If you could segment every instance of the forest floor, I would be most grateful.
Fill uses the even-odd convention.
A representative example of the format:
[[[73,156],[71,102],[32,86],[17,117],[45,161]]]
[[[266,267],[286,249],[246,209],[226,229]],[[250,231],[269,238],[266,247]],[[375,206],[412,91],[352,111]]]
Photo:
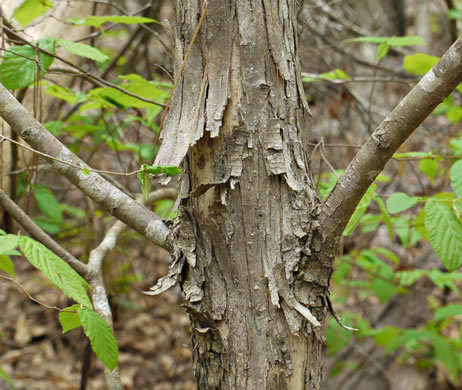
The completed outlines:
[[[158,278],[166,274],[168,269],[168,257],[153,245],[143,242],[144,248],[121,254],[116,251],[111,254],[107,282],[114,314],[115,335],[120,348],[119,365],[124,390],[192,390],[196,388],[193,381],[188,318],[181,307],[182,299],[178,290],[171,290],[155,298],[141,293],[153,285]],[[81,328],[63,334],[58,319],[58,311],[44,307],[30,300],[20,287],[6,280],[0,280],[0,367],[11,376],[17,390],[79,390],[80,386],[83,358],[87,340]],[[15,257],[16,279],[31,296],[48,305],[63,308],[73,304],[24,259]],[[102,363],[93,354],[86,390],[97,390],[105,388]],[[114,271],[122,269],[122,276],[110,278]],[[0,390],[9,389],[8,385],[0,380]]]

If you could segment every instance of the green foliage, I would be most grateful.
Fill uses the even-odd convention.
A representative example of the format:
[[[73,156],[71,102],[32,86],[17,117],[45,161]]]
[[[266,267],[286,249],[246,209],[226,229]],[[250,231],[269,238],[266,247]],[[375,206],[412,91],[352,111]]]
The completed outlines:
[[[11,379],[7,373],[1,368],[0,369],[0,379],[2,379],[14,390],[15,388],[13,383]]]
[[[37,67],[36,58],[36,49],[30,46],[25,45],[23,46],[10,46],[9,51],[4,54],[0,68],[0,82],[8,89],[16,89],[25,87],[33,84],[38,78],[38,74],[43,75],[50,67],[54,59],[53,57],[42,52],[38,52],[39,67]],[[39,47],[55,54],[55,46],[54,39],[50,38],[41,38],[36,43]]]
[[[118,347],[111,328],[107,322],[93,310],[86,308],[79,308],[77,311],[85,333],[90,340],[92,348],[96,355],[111,371],[116,367],[118,359]]]
[[[426,214],[425,221],[425,225],[429,235],[429,241],[440,259],[444,265],[450,272],[462,266],[462,258],[460,255],[462,252],[462,224],[454,213],[451,208],[441,202],[431,200],[426,204],[425,209]]]
[[[62,310],[59,315],[59,320],[63,329],[63,334],[73,329],[78,328],[82,325],[79,315],[78,310],[80,307],[80,305],[75,304],[71,306]]]
[[[399,47],[421,45],[426,45],[425,41],[422,37],[418,36],[390,37],[383,37],[364,36],[351,39],[346,42],[352,42],[369,43],[378,44],[377,52],[376,57],[378,62],[385,57],[389,53],[390,48]]]
[[[344,236],[350,236],[356,228],[359,223],[361,218],[364,214],[373,198],[376,190],[377,189],[377,185],[373,183],[369,188],[359,203],[355,211],[351,217],[343,233]]]
[[[75,54],[81,57],[88,58],[98,62],[105,62],[109,60],[109,57],[104,54],[99,50],[91,46],[75,42],[73,42],[68,40],[60,39],[55,41],[64,49],[70,53]]]
[[[60,204],[57,200],[54,195],[49,189],[42,185],[36,184],[34,195],[38,206],[41,212],[45,214],[46,218],[37,219],[36,222],[45,230],[52,233],[58,232],[60,227],[63,222],[63,217],[61,208]]]
[[[3,271],[10,275],[10,276],[15,277],[14,263],[12,261],[9,257],[10,256],[0,254],[0,271]]]
[[[33,20],[47,12],[55,4],[50,0],[24,0],[22,4],[15,9],[13,15],[16,18],[23,28],[30,24]]]
[[[343,70],[339,69],[334,69],[334,70],[324,73],[317,75],[302,76],[302,80],[303,82],[308,83],[316,81],[329,80],[349,80],[350,78]]]
[[[106,22],[122,24],[137,24],[156,23],[161,24],[160,22],[154,19],[144,17],[128,16],[91,16],[84,18],[74,18],[69,20],[75,25],[82,26],[84,25],[99,28]]]
[[[453,164],[450,170],[450,175],[451,185],[455,193],[458,197],[462,197],[462,160],[459,160]]]
[[[434,67],[439,60],[439,57],[434,56],[423,53],[415,53],[417,54],[406,55],[404,58],[403,68],[410,73],[416,75],[422,75],[428,72],[432,68]]]
[[[28,237],[21,236],[19,242],[21,250],[30,263],[40,270],[48,279],[66,294],[84,307],[93,307],[87,294],[86,289],[90,287],[88,283],[72,268],[60,258],[42,244]]]
[[[392,214],[400,213],[400,212],[404,211],[417,204],[419,197],[410,197],[404,193],[398,192],[393,194],[388,198],[386,203],[388,211]]]

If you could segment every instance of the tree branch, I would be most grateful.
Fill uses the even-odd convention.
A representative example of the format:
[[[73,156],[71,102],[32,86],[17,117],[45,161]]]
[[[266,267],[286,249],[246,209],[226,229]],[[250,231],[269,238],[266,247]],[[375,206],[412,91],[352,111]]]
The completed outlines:
[[[0,188],[0,205],[21,225],[36,239],[42,243],[57,255],[67,262],[67,263],[85,278],[86,278],[88,271],[87,265],[81,262],[55,241],[28,217],[26,213],[24,213]]]
[[[321,223],[328,229],[327,234],[333,237],[340,237],[348,221],[365,192],[397,150],[441,101],[449,95],[462,81],[462,34],[457,40],[447,51],[440,60],[420,81],[382,122],[362,147],[350,163],[325,202],[321,214]]]
[[[97,203],[105,210],[145,237],[167,250],[172,249],[168,239],[169,229],[159,216],[138,203],[93,171],[88,175],[84,174],[81,169],[75,168],[55,160],[47,159],[51,166]],[[0,116],[10,125],[13,130],[35,149],[43,153],[79,166],[83,168],[90,168],[41,125],[8,91],[0,82]]]

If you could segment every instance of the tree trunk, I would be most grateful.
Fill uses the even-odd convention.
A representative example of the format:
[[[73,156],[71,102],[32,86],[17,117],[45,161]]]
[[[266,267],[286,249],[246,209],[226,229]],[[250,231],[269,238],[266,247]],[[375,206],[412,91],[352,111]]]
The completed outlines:
[[[321,326],[326,314],[326,298],[336,242],[322,248],[316,221],[320,203],[313,186],[304,140],[307,136],[306,119],[308,110],[300,77],[300,66],[297,53],[299,43],[296,22],[296,2],[292,0],[209,0],[207,10],[200,0],[177,0],[176,18],[175,67],[178,72],[202,16],[206,13],[177,87],[163,133],[163,144],[155,163],[162,165],[184,164],[177,234],[176,262],[182,267],[181,282],[192,327],[194,371],[200,389],[319,389],[321,380]]]

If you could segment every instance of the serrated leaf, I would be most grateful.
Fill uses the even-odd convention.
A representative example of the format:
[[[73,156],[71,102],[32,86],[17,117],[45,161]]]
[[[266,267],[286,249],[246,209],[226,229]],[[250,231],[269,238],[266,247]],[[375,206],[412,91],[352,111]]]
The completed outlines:
[[[88,58],[98,62],[107,62],[110,58],[101,52],[101,51],[94,47],[87,45],[62,39],[60,39],[56,42],[64,49],[70,53],[75,54],[81,57]]]
[[[458,304],[453,304],[441,308],[436,311],[433,317],[433,321],[439,321],[445,319],[449,317],[453,317],[457,315],[461,315],[462,313],[462,305]]]
[[[406,55],[404,58],[403,69],[414,75],[422,75],[426,73],[435,66],[438,61],[439,61],[439,57],[433,56],[427,54],[421,53],[415,53],[417,54]]]
[[[393,229],[392,222],[390,216],[382,199],[376,194],[375,193],[374,198],[374,199],[378,205],[384,219],[385,224],[387,228],[389,234],[390,242],[393,242]]]
[[[76,25],[85,25],[100,28],[104,23],[108,22],[122,24],[135,24],[156,23],[161,24],[160,22],[154,19],[144,17],[126,16],[91,16],[84,18],[74,18],[69,20]]]
[[[450,170],[450,177],[451,185],[453,189],[457,196],[458,197],[462,197],[462,160],[459,160],[453,164]]]
[[[66,295],[70,297],[80,304],[86,307],[92,307],[92,305],[86,291],[86,288],[91,288],[87,282],[72,268],[60,258],[42,244],[26,236],[20,237],[20,246],[21,250],[29,262],[37,268],[54,284],[63,291]]]
[[[14,385],[11,379],[5,371],[1,368],[0,369],[0,378],[4,380],[13,390],[15,389]]]
[[[57,226],[62,223],[63,219],[61,208],[59,203],[56,199],[54,195],[49,189],[42,185],[38,184],[37,183],[34,194],[39,209],[53,222],[56,222]]]
[[[431,200],[426,203],[425,210],[426,215],[425,220],[425,225],[428,232],[429,241],[442,263],[449,271],[453,271],[462,265],[462,225],[449,206],[439,202]]]
[[[348,236],[351,235],[359,223],[361,218],[366,211],[375,193],[377,186],[375,183],[372,183],[359,203],[351,217],[343,233],[344,236]]]
[[[85,333],[90,340],[92,348],[98,358],[112,371],[117,366],[118,358],[118,347],[111,328],[105,320],[94,311],[86,308],[77,309]]]
[[[22,4],[15,9],[13,15],[16,18],[23,28],[25,27],[36,18],[42,15],[48,11],[54,5],[52,1],[48,0],[25,0]]]
[[[80,327],[82,325],[78,311],[80,305],[75,304],[65,309],[59,313],[59,320],[63,329],[63,334],[73,329]]]
[[[430,179],[433,184],[434,180],[434,179],[438,170],[438,162],[434,159],[422,159],[419,163],[419,167],[422,172]]]
[[[410,197],[404,193],[398,192],[393,194],[388,198],[386,203],[388,211],[392,214],[395,214],[404,211],[418,203],[419,198],[414,196]]]
[[[25,87],[32,84],[36,78],[37,74],[36,56],[35,49],[27,45],[21,46],[11,46],[8,52],[4,53],[0,69],[0,82],[8,89],[16,89]],[[39,52],[38,56],[40,65],[41,75],[49,68],[54,59],[52,56]],[[37,41],[40,47],[54,54],[55,50],[54,40],[50,38],[44,38]]]
[[[6,255],[0,255],[0,270],[5,272],[9,274],[10,276],[15,277],[14,264],[10,258]]]

